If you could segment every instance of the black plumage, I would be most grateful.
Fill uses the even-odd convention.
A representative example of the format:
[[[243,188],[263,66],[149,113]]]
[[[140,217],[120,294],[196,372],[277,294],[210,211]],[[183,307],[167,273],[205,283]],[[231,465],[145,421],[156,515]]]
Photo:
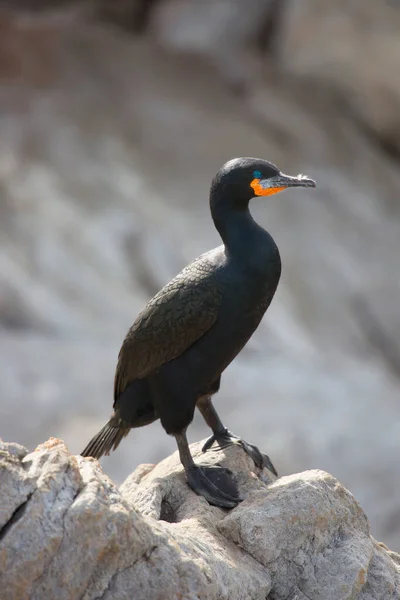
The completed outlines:
[[[315,182],[303,176],[291,177],[282,174],[274,165],[261,159],[239,158],[225,163],[213,180],[210,192],[210,207],[214,222],[224,244],[198,257],[151,299],[128,332],[119,354],[114,387],[114,412],[110,420],[82,452],[83,456],[99,457],[115,449],[132,428],[144,426],[159,419],[167,433],[175,436],[189,484],[214,505],[234,507],[240,499],[231,477],[222,467],[198,467],[191,457],[185,432],[193,417],[196,404],[214,434],[204,447],[205,451],[215,441],[221,444],[240,443],[260,467],[264,465],[276,472],[271,462],[256,448],[230,433],[222,424],[211,402],[211,396],[219,389],[221,374],[245,345],[259,324],[275,293],[281,273],[281,263],[278,249],[272,237],[252,219],[247,205],[253,196],[266,196],[290,187],[315,187]]]

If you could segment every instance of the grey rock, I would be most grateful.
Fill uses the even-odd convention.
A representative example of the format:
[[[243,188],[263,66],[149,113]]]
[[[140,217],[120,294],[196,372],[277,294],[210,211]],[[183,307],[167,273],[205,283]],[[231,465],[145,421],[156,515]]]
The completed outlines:
[[[270,485],[267,492],[244,503],[223,520],[219,526],[222,532],[266,566],[272,575],[274,590],[278,597],[286,598],[295,590],[299,590],[309,598],[321,598],[336,600],[355,598],[365,582],[370,563],[374,555],[374,549],[366,516],[352,495],[331,476],[321,471],[309,471],[301,474],[282,478]]]
[[[36,600],[47,598],[96,600],[134,600],[177,598],[181,600],[256,600],[294,598],[349,600],[393,600],[400,597],[400,557],[370,537],[367,519],[357,501],[336,479],[321,471],[310,471],[276,480],[268,471],[259,472],[245,453],[238,447],[201,453],[201,443],[191,445],[195,460],[208,464],[222,464],[234,470],[240,492],[245,499],[240,506],[230,512],[211,506],[187,485],[176,453],[156,465],[142,465],[117,489],[96,461],[71,455],[62,441],[53,438],[29,454],[15,444],[2,444],[1,474],[8,473],[1,486],[3,512],[0,527],[0,583],[3,600]],[[23,499],[18,495],[20,489],[25,490]]]

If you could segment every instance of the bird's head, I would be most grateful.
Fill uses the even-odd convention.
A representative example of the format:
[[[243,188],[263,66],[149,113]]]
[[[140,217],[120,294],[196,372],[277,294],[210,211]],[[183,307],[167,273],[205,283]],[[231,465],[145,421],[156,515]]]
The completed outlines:
[[[224,164],[213,180],[211,188],[211,200],[214,195],[221,200],[225,200],[233,209],[247,208],[249,200],[254,197],[269,196],[293,187],[316,188],[315,181],[303,175],[291,176],[283,174],[275,165],[265,160],[253,158],[242,157],[233,159]]]

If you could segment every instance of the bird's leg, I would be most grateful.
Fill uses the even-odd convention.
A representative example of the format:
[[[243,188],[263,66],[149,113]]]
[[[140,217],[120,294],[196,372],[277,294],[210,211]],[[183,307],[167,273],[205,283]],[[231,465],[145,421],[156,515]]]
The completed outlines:
[[[185,430],[175,435],[178,447],[181,462],[185,470],[187,479],[189,484],[196,493],[205,497],[208,502],[213,505],[225,508],[233,508],[242,500],[238,495],[238,491],[230,470],[219,466],[199,466],[195,464],[191,455],[186,435],[186,431]]]
[[[235,444],[241,445],[253,460],[256,466],[261,469],[265,467],[278,477],[277,471],[268,456],[261,453],[257,447],[248,443],[239,437],[231,433],[228,429],[224,427],[211,401],[211,396],[204,396],[197,401],[197,405],[208,426],[212,429],[213,435],[207,440],[202,449],[205,453],[216,441],[222,449],[230,445]]]

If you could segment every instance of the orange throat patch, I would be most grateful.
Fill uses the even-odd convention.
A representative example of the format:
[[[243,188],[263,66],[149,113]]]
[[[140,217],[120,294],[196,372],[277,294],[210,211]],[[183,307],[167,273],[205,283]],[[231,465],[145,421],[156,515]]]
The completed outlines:
[[[265,188],[260,185],[260,179],[253,179],[250,184],[250,187],[253,189],[256,196],[267,196],[275,194],[282,191],[287,188],[283,187],[273,187],[269,188],[269,187]]]

